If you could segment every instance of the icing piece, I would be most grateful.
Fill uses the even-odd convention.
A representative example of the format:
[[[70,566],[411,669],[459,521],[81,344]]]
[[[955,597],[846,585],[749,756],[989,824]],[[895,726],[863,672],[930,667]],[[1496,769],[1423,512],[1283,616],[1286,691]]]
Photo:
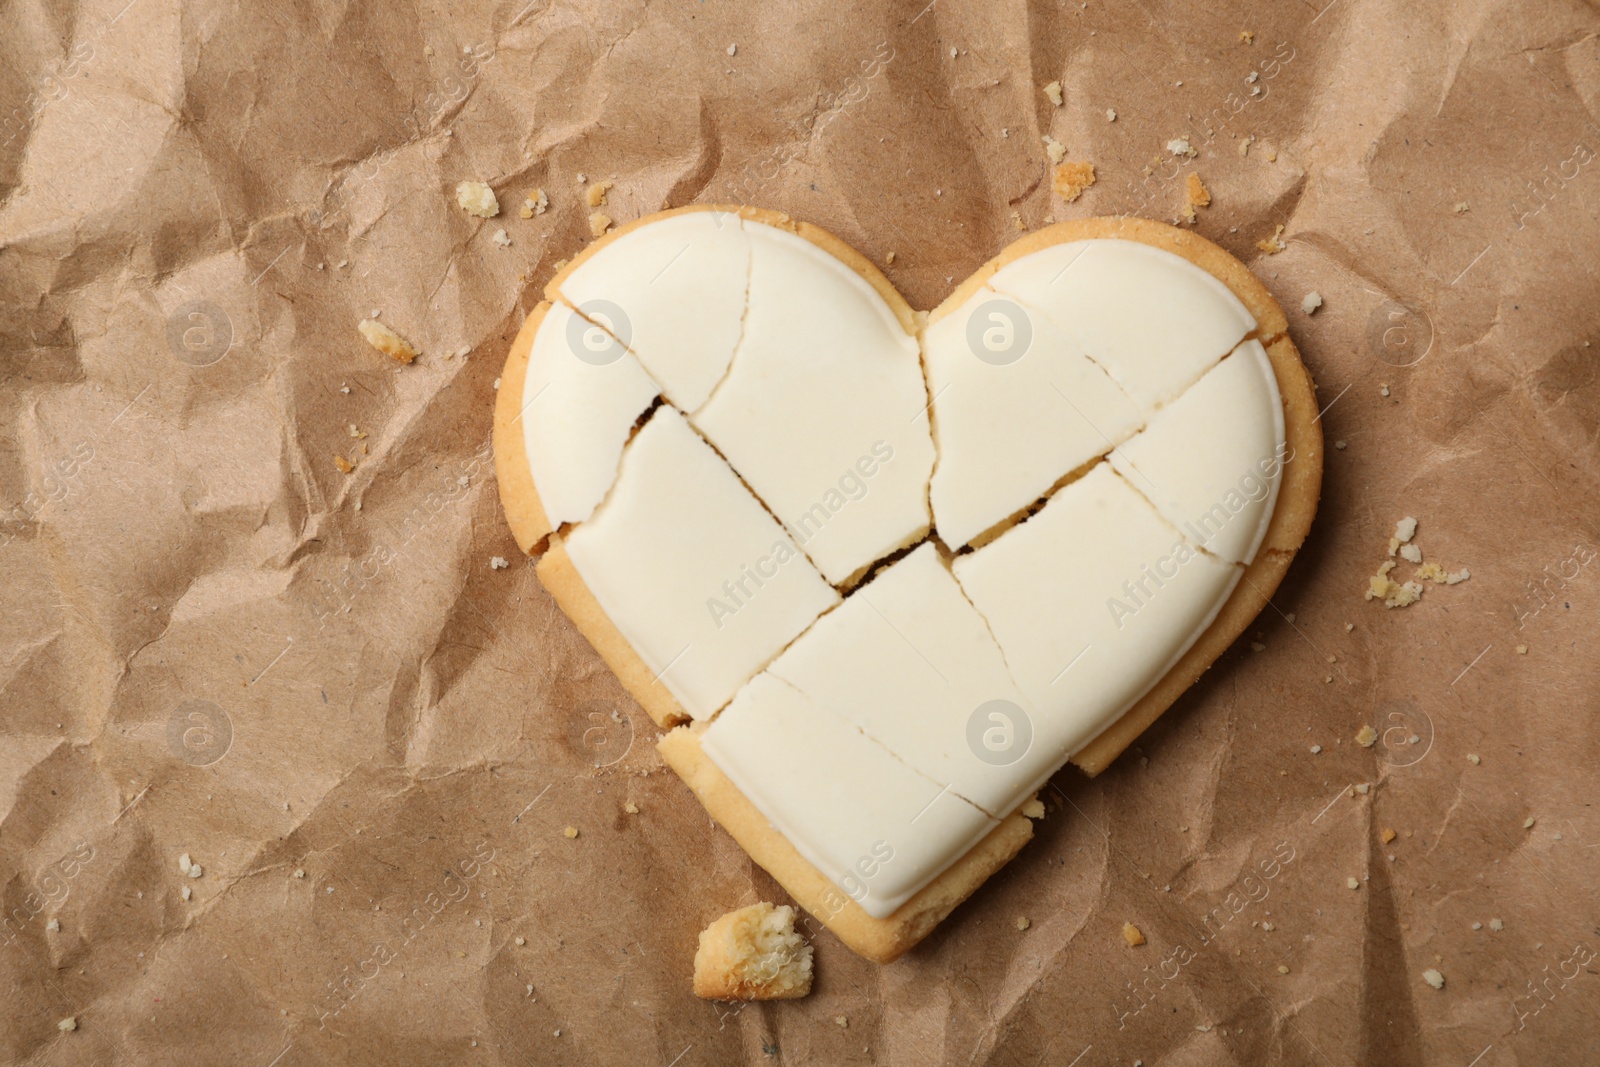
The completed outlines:
[[[999,823],[938,783],[918,773],[851,724],[768,672],[748,683],[704,733],[702,746],[708,756],[805,859],[873,917],[886,918]]]
[[[1144,423],[1140,411],[1101,368],[1088,359],[1076,338],[1049,316],[1039,314],[994,291],[980,288],[965,303],[930,326],[923,337],[938,454],[929,494],[936,526],[943,543],[957,550],[979,534],[1038,500],[1061,478],[1131,436]]]
[[[550,306],[533,340],[525,379],[520,420],[530,471],[545,513],[552,526],[587,520],[615,481],[622,451],[633,425],[657,396],[657,388],[635,358],[595,327],[559,304]]]
[[[1139,242],[1115,239],[1096,239],[1054,245],[1020,258],[997,271],[988,281],[992,288],[1055,320],[1077,338],[1084,351],[1110,374],[1148,418],[1160,404],[1171,401],[1234,348],[1257,322],[1223,282],[1177,254]]]
[[[1156,683],[1208,625],[1239,578],[1240,569],[1193,548],[1108,464],[1100,463],[1081,478],[1059,490],[1039,512],[975,552],[957,558],[952,567],[961,586],[990,625],[1014,677],[1033,710],[1033,742],[1065,758],[1094,737]]]
[[[559,283],[561,297],[593,321],[600,322],[634,353],[670,402],[685,412],[700,407],[725,375],[740,334],[749,270],[749,242],[736,215],[719,211],[697,211],[667,217],[616,238],[599,249]]]
[[[660,407],[625,449],[618,478],[607,500],[565,538],[565,548],[582,578],[613,623],[691,716],[699,720],[714,714],[747,681],[817,617],[840,600],[788,536],[675,409]]]
[[[725,380],[692,420],[792,534],[830,582],[841,583],[863,567],[924,534],[928,524],[926,485],[934,460],[917,346],[878,291],[845,263],[808,240],[774,227],[746,220],[751,249],[749,300],[743,336]]]
[[[925,543],[854,591],[841,606],[821,618],[767,669],[820,705],[840,715],[926,777],[950,785],[953,792],[994,816],[1009,813],[1025,800],[1041,768],[1016,765],[1028,756],[1042,754],[1014,729],[1026,703],[984,621],[963,594],[932,543]],[[1048,775],[1065,756],[1057,756],[1043,774]]]
[[[1178,398],[1157,413],[1147,428],[1110,455],[1111,465],[1193,543],[1230,562],[1247,563],[1253,559],[1272,516],[1287,452],[1281,398],[1264,348],[1255,340],[1245,342]]]

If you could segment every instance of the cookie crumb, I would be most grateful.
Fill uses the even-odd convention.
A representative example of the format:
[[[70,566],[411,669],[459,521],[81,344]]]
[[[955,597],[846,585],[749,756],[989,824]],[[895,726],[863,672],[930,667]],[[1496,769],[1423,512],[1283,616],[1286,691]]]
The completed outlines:
[[[1381,396],[1388,397],[1391,395],[1391,391],[1386,383],[1381,383],[1379,391]]]
[[[1419,546],[1415,544],[1410,543],[1400,546],[1398,554],[1407,561],[1416,564],[1422,563],[1422,554]]]
[[[505,569],[509,567],[509,562],[504,556],[492,556],[489,562],[490,569]]]
[[[1244,44],[1253,44],[1255,35],[1253,31],[1247,30],[1241,30],[1239,33],[1239,41]]]
[[[1065,158],[1066,152],[1065,146],[1047,133],[1042,138],[1046,153],[1052,164],[1061,164]]]
[[[1536,818],[1531,816],[1527,818],[1523,824],[1523,829],[1530,829],[1536,824]]]
[[[1130,922],[1125,922],[1122,929],[1122,935],[1126,943],[1131,947],[1137,947],[1146,943],[1146,939],[1140,930]]]
[[[1471,210],[1469,202],[1464,201],[1456,203],[1454,207],[1454,212],[1458,214],[1463,214],[1468,212]]]
[[[66,1032],[74,1032],[77,1028],[77,1021],[75,1016],[70,1016],[60,1020],[57,1025],[59,1031]]]
[[[1026,931],[1031,925],[1031,921],[1026,917],[1019,916],[1015,921],[1015,926],[1018,931]]]
[[[1267,254],[1276,254],[1285,250],[1287,246],[1280,238],[1285,228],[1280,224],[1275,226],[1274,234],[1257,242],[1257,248]]]
[[[1355,736],[1356,743],[1365,748],[1371,748],[1375,743],[1378,736],[1376,730],[1370,725],[1363,725],[1358,731]]]
[[[1021,217],[1020,212],[1013,210],[1010,214],[1010,218],[1016,230],[1023,233],[1027,230],[1027,226]]]
[[[843,1029],[848,1029],[849,1021],[846,1016],[841,1015],[834,1017],[834,1024]]]
[[[1439,970],[1430,968],[1423,972],[1422,977],[1430,986],[1436,990],[1441,990],[1445,984],[1445,978]]]
[[[1053,81],[1043,86],[1042,91],[1054,106],[1061,107],[1064,101],[1061,83],[1058,81]]]
[[[1466,758],[1470,762],[1475,765],[1481,765],[1481,757],[1475,753],[1469,753]]]
[[[896,251],[889,251],[886,255],[885,259],[886,265],[893,265],[897,257]]]
[[[1256,140],[1255,135],[1251,134],[1245,137],[1239,142],[1238,149],[1238,155],[1242,158],[1246,158],[1251,144]]]
[[[306,876],[306,871],[302,868],[297,868],[293,873],[293,877],[297,879],[304,879]]]
[[[387,326],[374,318],[362,319],[358,324],[358,330],[370,346],[403,364],[410,364],[419,354],[413,345]]]
[[[1112,109],[1106,109],[1106,117],[1108,122],[1115,122],[1117,119],[1117,112]]]
[[[730,57],[737,55],[737,44],[731,43],[725,48],[725,54]]]
[[[1311,754],[1318,755],[1322,753],[1323,749],[1321,745],[1312,745],[1309,750]]]
[[[1524,644],[1515,645],[1515,653],[1518,655],[1527,655],[1530,647]]]
[[[1288,966],[1279,964],[1277,968],[1277,973],[1281,975],[1286,975],[1290,973],[1290,970]]]
[[[46,930],[49,932],[60,932],[61,926],[58,919],[52,918],[46,924]]]
[[[1492,931],[1499,932],[1504,930],[1504,924],[1502,920],[1498,918],[1492,918],[1489,922],[1489,926]]]
[[[1348,877],[1346,882],[1347,886],[1350,890],[1358,890],[1360,887],[1360,881],[1355,877]]]
[[[720,1000],[766,1000],[804,997],[811,991],[813,976],[813,948],[794,928],[795,908],[762,902],[724,914],[701,932],[694,960],[693,989],[697,997]]]
[[[639,814],[640,810],[636,803],[630,800],[630,801],[625,802],[623,809],[626,814]]]
[[[1307,293],[1302,301],[1302,309],[1307,316],[1313,314],[1323,305],[1323,300],[1319,292],[1313,290]]]
[[[1197,215],[1196,209],[1209,206],[1212,201],[1212,197],[1204,185],[1200,175],[1192,170],[1187,176],[1185,190],[1185,204],[1183,210],[1185,219],[1192,224],[1196,221]]]
[[[184,886],[180,888],[180,898],[184,901],[189,901],[192,896],[192,889],[188,886]]]
[[[1198,154],[1187,139],[1182,137],[1170,139],[1166,146],[1167,151],[1174,156],[1182,156],[1193,158]]]
[[[580,832],[577,828],[569,825],[563,831],[563,835],[569,839],[574,839],[578,837]]]
[[[1093,163],[1079,162],[1066,162],[1056,168],[1052,189],[1067,203],[1074,202],[1088,188],[1096,183],[1095,169]]]
[[[612,225],[614,220],[605,213],[596,211],[590,214],[588,219],[591,235],[597,238],[605,234]]]
[[[597,208],[605,204],[608,192],[612,188],[614,183],[607,181],[600,181],[589,186],[585,193],[585,201],[590,208]]]
[[[1395,566],[1394,560],[1388,560],[1381,564],[1377,572],[1369,580],[1369,586],[1365,595],[1368,600],[1382,598],[1386,608],[1405,608],[1420,599],[1423,593],[1423,586],[1414,581],[1408,581],[1404,584],[1398,583],[1388,576]]]
[[[519,947],[527,945],[525,937],[518,935],[513,940],[515,945]]]
[[[456,189],[456,198],[459,207],[468,214],[480,218],[491,218],[499,213],[499,205],[493,189],[484,182],[467,180],[459,183]]]
[[[336,468],[340,473],[347,474],[351,473],[355,468],[355,463],[347,459],[341,454],[335,454],[333,462]]]
[[[1045,805],[1037,797],[1033,797],[1022,805],[1021,812],[1025,817],[1034,820],[1042,819],[1046,813]]]
[[[1266,932],[1273,932],[1275,929],[1275,925],[1269,921],[1263,921],[1261,924],[1261,929]]]
[[[1367,795],[1370,790],[1370,783],[1360,783],[1355,786],[1355,792],[1360,795]]]

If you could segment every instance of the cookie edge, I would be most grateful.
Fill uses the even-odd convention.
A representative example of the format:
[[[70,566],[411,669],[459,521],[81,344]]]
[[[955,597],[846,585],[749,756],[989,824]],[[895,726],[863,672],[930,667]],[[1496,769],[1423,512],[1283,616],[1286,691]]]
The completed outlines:
[[[689,720],[690,716],[615,625],[585,582],[557,534],[534,568],[538,579],[573,625],[599,655],[621,684],[660,728],[667,729]]]
[[[697,723],[672,730],[658,740],[656,747],[665,762],[678,774],[714,820],[728,832],[752,860],[774,878],[795,902],[857,954],[882,965],[894,961],[933,931],[944,919],[1017,854],[1033,836],[1032,820],[1018,812],[1001,819],[1000,824],[887,918],[873,918],[807,861],[703,752],[701,738],[708,724]]]

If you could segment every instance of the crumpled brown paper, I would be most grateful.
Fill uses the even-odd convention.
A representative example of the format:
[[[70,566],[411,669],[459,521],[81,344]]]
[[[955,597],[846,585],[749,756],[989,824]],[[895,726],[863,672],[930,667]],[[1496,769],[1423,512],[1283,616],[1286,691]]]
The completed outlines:
[[[1456,0],[1414,8],[1364,0],[1303,4],[726,4],[184,5],[108,0],[0,9],[0,587],[0,990],[0,1060],[8,1063],[493,1064],[1545,1064],[1600,1056],[1600,817],[1594,809],[1600,606],[1596,238],[1600,238],[1600,15],[1581,7]],[[500,519],[488,441],[494,385],[510,339],[555,266],[589,238],[578,175],[614,182],[605,210],[619,221],[691,201],[751,202],[825,226],[871,257],[923,309],[1023,230],[1090,213],[1178,217],[1189,171],[1213,193],[1195,228],[1252,263],[1283,303],[1321,392],[1329,451],[1322,514],[1273,609],[1104,776],[1057,775],[1037,840],[914,952],[887,968],[860,961],[813,924],[819,982],[807,1000],[741,1008],[695,1001],[688,977],[697,930],[725,909],[780,896],[653,754],[654,728],[545,596]],[[1360,595],[1403,515],[1417,516],[1423,556],[1473,575],[1394,612]],[[1070,207],[1051,196],[1044,135],[1097,168],[1098,183]],[[354,325],[373,312],[424,352],[403,368],[363,345]],[[481,222],[453,205],[461,179],[491,181],[503,212]],[[524,221],[516,209],[539,187],[551,210]],[[1285,252],[1257,251],[1281,224]]]

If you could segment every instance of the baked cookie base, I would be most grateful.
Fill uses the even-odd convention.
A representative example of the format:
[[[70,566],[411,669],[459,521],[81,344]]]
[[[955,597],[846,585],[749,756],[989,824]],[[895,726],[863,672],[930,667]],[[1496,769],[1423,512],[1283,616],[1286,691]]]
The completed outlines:
[[[1094,238],[1132,239],[1181,255],[1225,283],[1258,321],[1250,336],[1266,347],[1283,401],[1288,454],[1273,515],[1261,548],[1217,616],[1180,660],[1133,706],[1069,759],[1091,777],[1106,768],[1216,661],[1268,603],[1309,530],[1320,496],[1323,445],[1314,384],[1287,332],[1287,317],[1265,286],[1241,261],[1200,235],[1149,220],[1115,216],[1057,223],[1021,238],[977,270],[928,316],[929,323],[956,307],[1007,263],[1051,245]],[[605,244],[664,216],[691,211],[719,211],[782,228],[806,238],[852,267],[881,293],[909,333],[916,333],[917,316],[879,269],[835,236],[782,214],[755,208],[699,205],[643,217],[600,238],[554,276],[508,353],[496,406],[494,440],[500,496],[518,546],[530,554],[549,544],[536,569],[541,582],[651,718],[664,728],[688,721],[688,715],[611,622],[575,568],[546,517],[529,469],[520,422],[520,406],[533,336],[566,276]],[[883,963],[893,960],[919,941],[1032,838],[1031,820],[1015,813],[890,917],[875,920],[804,859],[700,750],[702,724],[670,730],[658,743],[659,751],[721,826],[806,909],[860,955]]]

